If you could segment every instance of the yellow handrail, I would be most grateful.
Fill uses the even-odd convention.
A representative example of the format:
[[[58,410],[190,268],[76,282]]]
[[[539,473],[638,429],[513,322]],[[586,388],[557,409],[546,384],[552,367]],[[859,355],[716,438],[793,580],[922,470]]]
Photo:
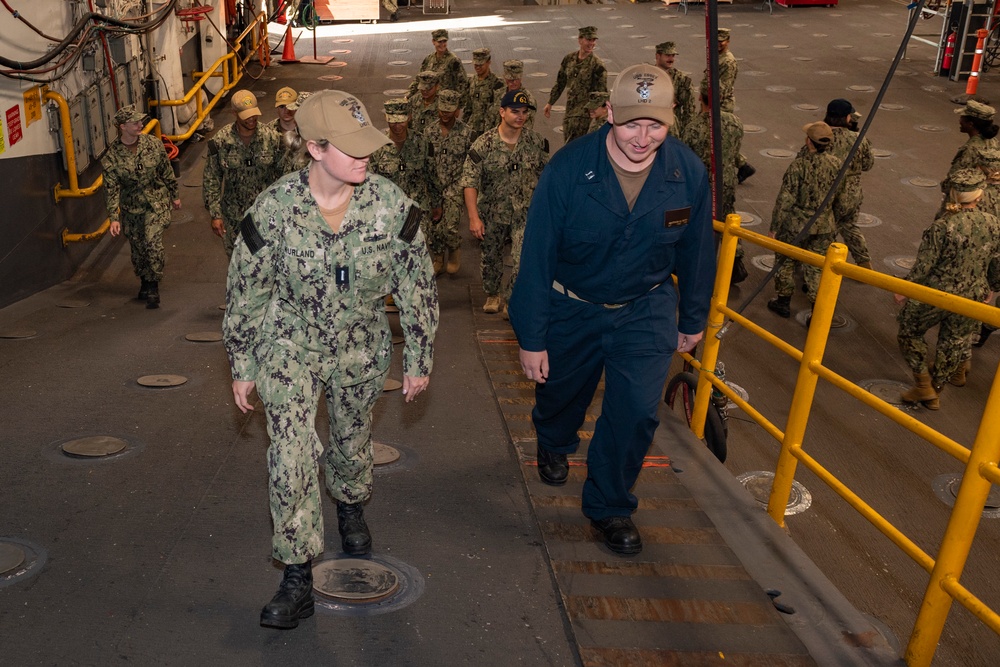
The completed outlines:
[[[1000,437],[1000,375],[996,375],[973,447],[965,447],[822,365],[843,277],[893,292],[1000,328],[1000,309],[848,263],[846,246],[832,243],[824,257],[741,228],[739,216],[729,215],[725,223],[715,222],[716,230],[722,232],[717,272],[701,361],[682,354],[699,373],[691,424],[692,432],[702,438],[713,387],[725,395],[782,445],[768,502],[768,514],[782,527],[797,465],[799,461],[931,575],[904,657],[909,665],[930,665],[953,599],[958,601],[996,632],[1000,633],[1000,616],[961,585],[960,580],[991,485],[1000,483]],[[924,551],[804,450],[804,438],[816,388],[821,379],[869,406],[967,466],[936,559]],[[822,274],[805,344],[801,351],[727,306],[727,300],[738,238],[822,269]],[[785,430],[778,428],[714,374],[722,339],[716,336],[727,317],[800,363]]]

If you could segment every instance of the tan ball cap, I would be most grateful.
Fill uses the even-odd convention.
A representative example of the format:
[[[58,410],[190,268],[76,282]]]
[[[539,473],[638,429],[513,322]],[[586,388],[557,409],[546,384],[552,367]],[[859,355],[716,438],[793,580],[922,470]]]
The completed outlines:
[[[666,125],[673,125],[675,120],[673,109],[674,101],[674,91],[672,81],[668,73],[655,65],[640,64],[628,67],[621,72],[616,80],[610,95],[609,102],[612,108],[615,125],[620,125],[639,119],[645,118],[655,120]]]
[[[363,104],[354,96],[341,91],[324,90],[315,93],[308,98],[297,111],[296,120],[300,136],[307,141],[326,140],[337,149],[352,157],[364,158],[391,141],[388,137],[371,124],[369,115]]]
[[[244,120],[253,116],[260,116],[261,112],[258,107],[257,97],[251,91],[245,90],[239,90],[233,94],[231,101],[232,108],[237,114],[240,119]]]

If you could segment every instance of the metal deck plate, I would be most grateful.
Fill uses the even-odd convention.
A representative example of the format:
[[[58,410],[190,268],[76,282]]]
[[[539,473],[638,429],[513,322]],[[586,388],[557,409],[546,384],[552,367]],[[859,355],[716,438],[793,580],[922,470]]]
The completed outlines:
[[[393,391],[398,390],[402,388],[402,382],[398,380],[392,378],[388,378],[385,382],[383,390],[385,392]]]
[[[382,600],[390,596],[399,589],[399,578],[392,570],[377,562],[361,559],[340,559],[323,561],[313,566],[314,590],[319,595],[337,600],[362,603]]]
[[[20,566],[25,560],[25,553],[23,549],[17,545],[7,542],[0,541],[0,574],[6,573]]]
[[[179,375],[161,374],[149,375],[143,376],[137,379],[137,383],[142,386],[147,387],[162,388],[179,386],[184,384],[189,380],[185,377]]]
[[[61,448],[65,454],[78,457],[103,457],[119,453],[127,447],[127,442],[118,438],[107,436],[92,436],[69,441],[63,444]]]
[[[393,447],[383,443],[375,441],[373,444],[373,452],[374,466],[385,465],[395,462],[400,459],[401,455],[400,451]]]
[[[192,342],[218,342],[222,340],[222,333],[214,331],[204,331],[202,332],[193,332],[186,335],[185,339]]]

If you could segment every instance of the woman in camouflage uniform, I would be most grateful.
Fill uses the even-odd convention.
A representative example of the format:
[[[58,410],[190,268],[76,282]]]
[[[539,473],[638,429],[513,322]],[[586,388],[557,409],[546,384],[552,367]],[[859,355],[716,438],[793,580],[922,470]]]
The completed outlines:
[[[954,110],[959,115],[959,130],[970,138],[960,147],[953,159],[947,175],[941,183],[943,199],[941,207],[938,212],[939,216],[944,214],[952,184],[953,174],[962,169],[979,168],[982,158],[981,152],[998,148],[997,135],[1000,129],[993,121],[995,114],[995,108],[970,99],[963,108]]]
[[[157,309],[160,303],[158,285],[162,277],[165,260],[162,239],[164,231],[170,225],[170,208],[181,209],[177,181],[163,145],[159,139],[142,133],[144,114],[129,104],[115,114],[115,122],[119,129],[119,139],[112,143],[102,160],[106,206],[110,221],[110,234],[115,237],[123,232],[129,242],[134,270],[141,283],[138,299],[146,301],[146,308]]]
[[[329,446],[323,458],[326,488],[335,499],[343,550],[350,555],[369,554],[372,540],[361,509],[372,491],[372,410],[383,389],[393,348],[382,298],[394,292],[405,337],[403,392],[408,403],[428,387],[438,312],[436,285],[414,202],[391,181],[367,171],[370,154],[390,140],[370,123],[366,109],[353,95],[325,89],[306,100],[297,113],[299,135],[312,161],[306,169],[283,176],[260,194],[243,219],[230,267],[224,334],[232,370],[235,402],[243,412],[254,409],[249,395],[256,388],[264,405],[270,444],[268,454],[270,506],[274,525],[273,558],[287,565],[279,591],[261,613],[261,625],[290,629],[313,613],[311,560],[324,551],[321,493],[318,462],[324,448],[314,428],[319,394],[325,393],[330,423]]]

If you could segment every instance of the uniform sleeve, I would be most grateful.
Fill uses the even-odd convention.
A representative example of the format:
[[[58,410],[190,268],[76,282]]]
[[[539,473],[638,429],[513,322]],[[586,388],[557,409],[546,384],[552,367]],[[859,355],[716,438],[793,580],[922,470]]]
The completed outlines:
[[[693,204],[688,226],[677,245],[675,271],[679,298],[677,326],[680,333],[695,334],[703,331],[706,323],[716,270],[716,257],[712,221],[711,190],[709,186],[707,172],[699,168],[701,179],[691,196]]]
[[[230,264],[227,279],[227,306],[223,323],[224,342],[229,357],[233,380],[255,381],[259,370],[258,356],[264,320],[274,287],[275,269],[274,257],[276,229],[274,212],[269,213],[259,198],[248,214],[265,244],[255,252],[248,246],[243,233],[237,238]],[[269,195],[266,190],[262,198]]]
[[[110,150],[103,164],[103,182],[106,207],[110,221],[120,221],[120,197],[121,189],[115,163]]]
[[[943,224],[937,221],[924,231],[921,244],[918,250],[915,263],[907,275],[906,280],[919,284],[925,284],[933,269],[937,265],[941,253],[944,228]]]
[[[482,167],[482,159],[487,149],[486,136],[488,135],[483,135],[473,143],[464,162],[460,184],[462,188],[471,188],[479,191],[481,187]]]
[[[603,92],[608,92],[607,83],[607,70],[603,63],[604,62],[598,62],[595,67],[592,76],[590,91]]]
[[[789,169],[785,172],[772,214],[770,226],[770,231],[775,234],[786,231],[791,227],[793,211],[795,207],[796,199],[793,193],[797,192],[797,171],[794,167],[798,164],[794,161]]]
[[[860,145],[857,157],[858,162],[862,171],[870,171],[874,165],[874,156],[872,150],[871,144],[866,137]]]
[[[567,84],[567,58],[574,54],[571,54],[562,60],[555,84],[551,90],[548,104],[554,105],[561,95]]]
[[[204,204],[212,219],[222,218],[221,196],[222,192],[222,180],[221,157],[214,139],[209,142],[206,154],[206,161],[203,174],[203,198]]]
[[[157,140],[154,150],[157,150],[158,162],[157,168],[159,179],[167,189],[171,202],[179,198],[177,179],[162,141]]]
[[[432,370],[433,360],[433,345],[439,318],[438,294],[431,261],[423,234],[419,230],[410,242],[396,236],[393,244],[394,298],[399,310],[400,323],[404,336],[404,350],[403,369],[405,375],[413,377],[428,377]],[[405,218],[412,202],[406,198],[400,208],[400,218]]]

